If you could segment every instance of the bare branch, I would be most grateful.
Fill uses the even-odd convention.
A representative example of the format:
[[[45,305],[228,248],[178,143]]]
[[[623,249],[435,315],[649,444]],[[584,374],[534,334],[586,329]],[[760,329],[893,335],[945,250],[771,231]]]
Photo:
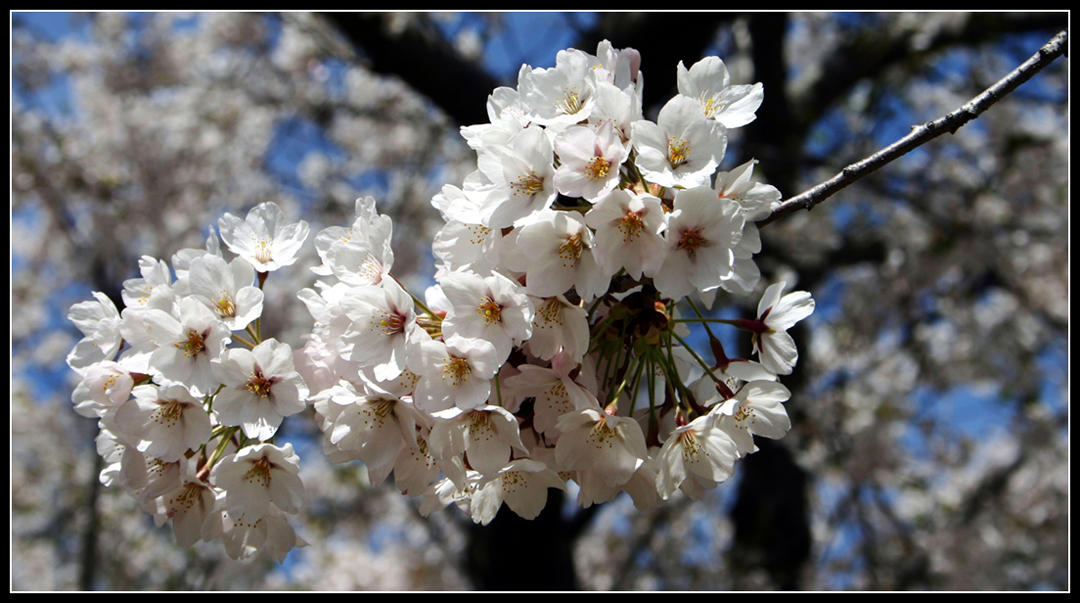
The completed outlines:
[[[848,185],[929,141],[945,133],[955,133],[959,128],[977,117],[992,105],[1047,66],[1067,51],[1068,31],[1063,29],[1034,55],[999,81],[958,109],[938,119],[913,128],[909,134],[871,156],[849,165],[831,178],[779,204],[769,216],[756,223],[761,227],[800,209],[809,210]]]

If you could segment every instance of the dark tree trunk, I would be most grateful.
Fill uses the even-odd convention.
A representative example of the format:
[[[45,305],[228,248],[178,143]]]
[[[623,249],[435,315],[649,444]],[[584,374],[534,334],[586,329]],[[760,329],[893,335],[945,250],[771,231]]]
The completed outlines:
[[[573,562],[572,549],[574,534],[570,523],[563,515],[563,493],[558,490],[549,490],[547,505],[538,517],[532,520],[524,520],[504,505],[488,526],[475,525],[469,528],[466,550],[467,559],[465,565],[476,590],[577,590],[578,583]]]
[[[737,500],[730,514],[735,529],[734,544],[730,555],[732,571],[737,574],[756,567],[765,568],[775,588],[785,590],[800,589],[800,573],[810,553],[811,545],[806,491],[808,479],[805,471],[794,462],[789,451],[780,443],[761,438],[754,438],[760,449],[741,460],[743,473],[738,489]]]

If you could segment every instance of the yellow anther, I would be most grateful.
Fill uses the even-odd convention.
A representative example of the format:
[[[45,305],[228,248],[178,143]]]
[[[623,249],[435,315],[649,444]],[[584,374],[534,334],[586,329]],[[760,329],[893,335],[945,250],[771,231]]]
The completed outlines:
[[[205,350],[205,343],[203,335],[194,329],[187,329],[187,338],[174,344],[176,348],[181,349],[184,353],[185,357],[190,358],[194,357]]]
[[[623,242],[626,243],[633,241],[639,236],[645,225],[639,212],[628,210],[617,226],[623,235]]]
[[[484,296],[481,303],[477,308],[477,312],[483,319],[486,325],[496,324],[501,322],[501,306],[489,296]]]
[[[576,233],[566,238],[562,244],[558,247],[558,256],[563,259],[563,267],[570,267],[576,265],[585,246],[581,233]]]
[[[261,263],[265,264],[272,261],[271,252],[269,245],[269,241],[265,240],[259,240],[257,249],[255,255],[255,259]]]
[[[465,382],[471,373],[471,368],[465,358],[453,356],[449,356],[444,366],[443,379],[449,381],[452,386],[458,386]]]
[[[698,249],[708,244],[708,240],[701,233],[702,227],[696,227],[683,230],[679,240],[677,244],[677,248],[683,250],[689,255],[693,257]]]
[[[690,149],[689,142],[682,138],[670,137],[668,143],[668,160],[672,169],[676,169],[687,162]]]
[[[585,171],[586,176],[592,180],[599,180],[606,177],[610,169],[610,162],[603,157],[599,156],[595,156],[586,164]]]
[[[530,174],[522,175],[509,186],[515,196],[531,197],[537,194],[543,190],[543,180],[531,171]]]

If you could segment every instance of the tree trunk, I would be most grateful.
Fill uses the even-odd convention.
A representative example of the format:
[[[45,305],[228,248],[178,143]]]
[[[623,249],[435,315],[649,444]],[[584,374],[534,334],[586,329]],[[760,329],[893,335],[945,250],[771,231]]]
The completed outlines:
[[[547,504],[539,516],[532,520],[524,520],[504,505],[488,526],[477,525],[470,526],[466,548],[466,566],[476,590],[575,590],[579,587],[572,556],[573,532],[570,523],[563,515],[563,492],[552,489],[548,494]]]

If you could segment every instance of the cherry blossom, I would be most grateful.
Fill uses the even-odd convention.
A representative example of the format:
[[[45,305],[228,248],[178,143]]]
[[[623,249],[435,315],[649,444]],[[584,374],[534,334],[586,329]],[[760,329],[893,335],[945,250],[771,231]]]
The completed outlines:
[[[309,227],[306,221],[288,223],[280,207],[273,202],[264,202],[251,209],[243,219],[228,213],[219,219],[218,224],[221,238],[229,250],[248,261],[259,273],[267,273],[292,264],[298,259],[298,253],[309,232]]]
[[[395,379],[405,368],[408,343],[416,328],[416,316],[412,299],[402,287],[392,280],[386,280],[377,285],[362,286],[350,289],[340,301],[340,306],[351,322],[340,340],[350,348],[348,359],[359,364],[373,366],[376,378],[382,380]]]
[[[759,83],[748,85],[734,85],[730,83],[730,76],[726,67],[719,57],[705,57],[687,69],[680,60],[677,69],[677,83],[679,95],[693,98],[700,104],[702,111],[707,118],[719,122],[726,128],[737,128],[748,124],[756,118],[756,112],[763,100],[763,85]]]
[[[741,238],[744,221],[735,204],[719,202],[710,187],[697,187],[678,191],[674,201],[674,211],[669,215],[665,235],[666,251],[663,262],[654,278],[657,289],[667,296],[674,298],[684,297],[696,289],[705,290],[717,287],[732,277],[735,258],[733,250]]]
[[[228,342],[229,330],[205,305],[193,298],[187,297],[178,302],[178,318],[157,308],[126,308],[122,313],[123,322],[121,332],[125,339],[136,349],[150,352],[149,365],[152,371],[167,380],[185,385],[196,395],[202,395],[212,392],[217,386],[210,363],[223,353]]]
[[[201,401],[191,395],[187,388],[177,385],[161,388],[148,385],[134,387],[131,393],[134,397],[121,407],[107,421],[115,432],[123,433],[138,443],[137,449],[142,453],[168,462],[179,460],[188,450],[196,450],[209,438],[211,431],[211,420]]]
[[[708,413],[676,428],[666,440],[657,457],[658,462],[657,489],[662,498],[667,499],[690,477],[697,485],[707,489],[731,477],[734,472],[734,464],[738,454],[738,446],[729,433],[718,426],[718,416],[713,413]]]
[[[70,309],[67,317],[84,335],[67,357],[68,364],[74,369],[84,368],[101,360],[111,360],[120,349],[122,340],[120,332],[121,316],[113,302],[102,292],[92,292],[94,299],[76,303]]]
[[[559,193],[592,201],[614,190],[621,176],[619,167],[629,155],[629,148],[624,146],[611,121],[604,121],[596,129],[586,126],[572,126],[560,132],[554,142],[554,149],[561,162],[554,175],[554,183]]]
[[[726,150],[726,129],[752,120],[761,88],[731,86],[722,61],[709,59],[678,71],[680,92],[664,105],[654,123],[642,115],[640,54],[603,41],[594,55],[571,49],[560,52],[552,69],[521,67],[516,88],[500,87],[487,99],[489,123],[464,126],[460,132],[477,161],[461,182],[444,184],[430,201],[443,223],[432,241],[433,278],[419,288],[394,265],[393,224],[372,196],[357,198],[348,224],[324,226],[314,237],[314,281],[293,293],[312,319],[295,346],[263,332],[269,272],[299,262],[310,228],[271,202],[256,205],[243,219],[227,213],[217,221],[223,249],[212,229],[204,249],[182,249],[172,256],[175,282],[166,263],[143,255],[138,278],[125,280],[122,313],[100,292],[70,308],[69,319],[85,334],[68,357],[80,379],[71,396],[76,412],[99,419],[98,453],[107,461],[100,480],[130,490],[160,526],[170,518],[179,544],[218,540],[236,560],[262,553],[280,561],[294,547],[306,544],[289,522],[304,504],[299,455],[284,438],[283,421],[311,407],[323,454],[331,463],[361,462],[372,487],[390,478],[405,496],[419,497],[423,516],[452,504],[477,523],[489,524],[503,505],[526,520],[539,516],[550,489],[576,484],[579,507],[605,503],[625,491],[640,510],[655,507],[679,492],[695,498],[732,476],[738,458],[756,452],[753,435],[778,439],[792,427],[783,404],[791,395],[776,376],[789,373],[798,355],[786,330],[814,310],[809,292],[783,294],[784,282],[766,288],[755,319],[708,319],[693,302],[749,295],[761,276],[753,257],[762,250],[756,225],[780,198],[779,190],[753,179],[754,159],[726,172],[717,170]],[[711,328],[735,327],[749,333],[757,360],[726,357]],[[713,352],[710,363],[689,342],[695,328],[705,330]]]
[[[238,257],[227,263],[223,258],[212,254],[206,254],[201,257],[193,259],[190,263],[187,275],[188,293],[206,305],[232,331],[242,330],[262,314],[263,292],[255,284],[255,272],[249,263]]]
[[[716,122],[705,119],[696,100],[676,95],[660,111],[656,123],[646,120],[633,121],[630,137],[637,152],[636,165],[648,181],[667,187],[693,187],[707,185],[710,177],[724,156],[727,139],[723,126]]]
[[[268,443],[260,443],[243,449],[222,459],[213,469],[210,476],[211,482],[225,491],[224,507],[231,517],[253,523],[270,513],[272,506],[288,513],[297,513],[304,502],[304,488],[299,476],[299,457],[294,451],[291,442],[279,447]]]
[[[798,291],[782,295],[786,285],[785,281],[771,284],[763,294],[758,306],[758,318],[753,321],[747,321],[745,328],[752,331],[754,348],[758,354],[760,362],[772,372],[782,375],[791,373],[798,357],[796,346],[793,339],[786,331],[796,323],[810,315],[814,311],[815,303],[808,292]]]
[[[241,426],[246,437],[258,440],[268,440],[274,435],[285,416],[295,414],[305,409],[308,389],[294,366],[291,347],[272,338],[264,341],[250,350],[233,348],[227,351],[215,366],[216,374],[223,387],[215,396],[214,411],[223,425]]]
[[[659,198],[646,194],[635,194],[619,189],[597,200],[585,216],[586,223],[596,231],[595,255],[605,272],[612,274],[623,268],[627,274],[636,279],[644,275],[654,276],[665,258],[664,241],[660,233],[666,226],[666,217]]]
[[[494,345],[499,362],[504,361],[514,345],[522,343],[531,337],[535,309],[531,300],[519,284],[498,273],[482,276],[466,270],[443,274],[439,280],[443,292],[452,305],[442,322],[442,332],[449,337],[457,336],[486,340]]]

